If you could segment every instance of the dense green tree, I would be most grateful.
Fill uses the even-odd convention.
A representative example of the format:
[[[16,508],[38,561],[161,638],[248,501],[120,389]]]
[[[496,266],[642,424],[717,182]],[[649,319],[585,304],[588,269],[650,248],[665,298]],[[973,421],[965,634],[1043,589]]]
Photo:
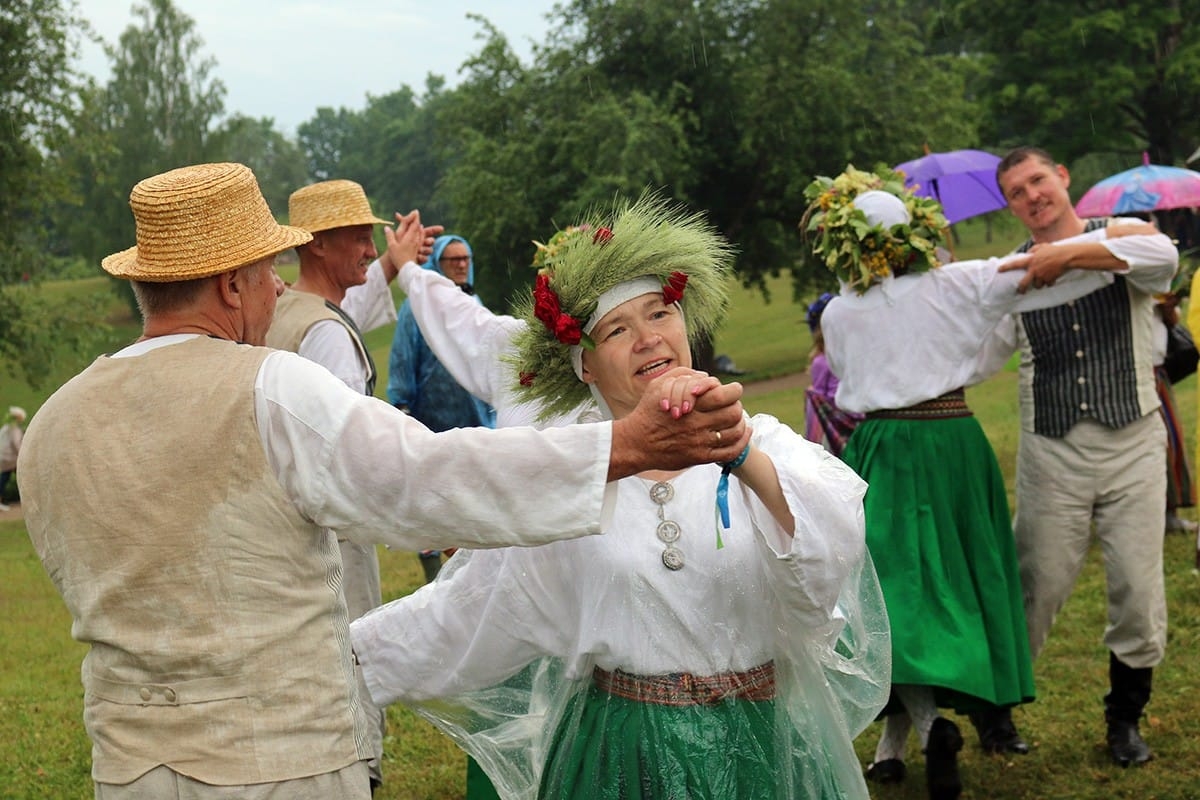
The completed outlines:
[[[112,62],[113,74],[106,86],[85,100],[92,114],[75,133],[80,139],[66,149],[66,159],[82,177],[78,198],[85,213],[68,230],[77,250],[92,262],[134,243],[135,231],[127,200],[132,187],[143,178],[181,166],[210,160],[214,157],[213,136],[223,109],[224,85],[213,76],[215,61],[202,55],[203,42],[195,31],[195,22],[167,0],[149,0],[132,8],[137,24],[126,27],[117,44],[104,46]]]
[[[74,3],[57,0],[12,0],[0,6],[0,368],[23,377],[30,385],[41,385],[60,364],[73,362],[97,328],[98,315],[93,305],[56,299],[40,290],[38,282],[52,264],[50,230],[54,207],[70,194],[69,174],[54,158],[79,110],[75,98],[84,80],[71,69],[70,58],[87,26],[76,17]]]
[[[1050,150],[1065,162],[1092,153],[1123,153],[1130,166],[1137,164],[1136,155],[1145,149],[1155,163],[1174,164],[1189,156],[1200,138],[1200,0],[1093,0],[1087,3],[1029,3],[1022,0],[960,0],[948,6],[947,23],[968,49],[987,55],[987,69],[979,86],[989,108],[987,131],[995,145],[1037,144]]]
[[[532,68],[522,65],[500,33],[483,20],[487,38],[482,50],[464,64],[465,81],[436,107],[436,138],[444,171],[435,199],[445,203],[458,231],[469,238],[480,256],[477,280],[486,301],[499,306],[533,278],[528,266],[533,252],[532,240],[548,238],[556,227],[572,223],[592,204],[610,201],[615,194],[635,195],[648,186],[668,188],[668,193],[679,196],[672,184],[687,174],[689,143],[670,107],[656,102],[641,90],[618,92],[605,86],[590,64],[577,65],[566,49],[545,48]]]
[[[355,140],[360,124],[360,114],[344,108],[335,109],[319,106],[314,117],[298,126],[298,137],[299,143],[307,158],[308,173],[313,180],[320,181],[336,178],[353,179],[348,173],[354,158]]]
[[[530,241],[573,221],[589,206],[652,188],[707,214],[741,249],[739,270],[744,282],[765,287],[765,275],[792,269],[798,291],[829,278],[799,272],[797,222],[803,211],[803,189],[815,174],[836,173],[852,162],[866,167],[916,158],[926,145],[941,150],[978,145],[978,106],[968,89],[983,60],[963,53],[936,0],[850,3],[829,0],[572,0],[554,8],[548,38],[535,46],[533,64],[522,64],[497,28],[479,16],[481,47],[462,67],[463,81],[453,91],[435,87],[419,98],[407,87],[369,101],[365,111],[322,109],[299,130],[313,178],[345,177],[360,181],[383,208],[402,210],[415,205],[470,239],[480,257],[479,284],[486,300],[497,305],[529,281]]]
[[[69,184],[62,172],[50,168],[49,156],[69,133],[69,122],[74,109],[74,97],[84,80],[71,69],[70,56],[83,33],[83,22],[74,16],[74,4],[61,0],[15,0],[0,7],[0,284],[9,284],[38,274],[46,244],[44,218],[56,202],[69,194]]]
[[[544,227],[548,219],[563,225],[587,203],[650,186],[707,213],[742,250],[739,272],[747,283],[763,285],[764,275],[795,267],[796,223],[803,210],[802,190],[815,174],[838,172],[850,161],[865,166],[903,161],[920,154],[926,142],[940,149],[978,145],[975,106],[965,91],[977,60],[933,50],[929,4],[909,3],[850,4],[828,0],[745,2],[730,0],[575,0],[557,8],[551,34],[528,69],[516,61],[503,38],[492,29],[481,52],[467,64],[467,77],[441,115],[443,140],[452,152],[443,185],[458,218],[483,217],[484,240],[507,263],[509,283],[520,279],[512,271],[528,259],[529,226]],[[794,272],[801,289],[809,278],[826,279]]]
[[[297,188],[307,183],[307,168],[304,154],[298,144],[276,129],[271,118],[254,118],[236,114],[224,121],[215,131],[211,144],[212,158],[245,164],[253,170],[262,192],[273,212],[279,215],[286,213],[288,196]]]

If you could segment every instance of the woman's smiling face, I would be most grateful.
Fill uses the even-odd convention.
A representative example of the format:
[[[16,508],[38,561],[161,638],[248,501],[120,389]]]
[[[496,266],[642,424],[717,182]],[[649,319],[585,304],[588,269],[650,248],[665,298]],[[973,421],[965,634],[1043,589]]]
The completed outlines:
[[[692,367],[685,322],[677,304],[664,304],[662,293],[647,293],[627,301],[608,312],[593,328],[590,335],[595,343],[595,349],[582,351],[583,381],[596,386],[617,419],[629,414],[637,405],[650,382],[668,370],[679,366]]]

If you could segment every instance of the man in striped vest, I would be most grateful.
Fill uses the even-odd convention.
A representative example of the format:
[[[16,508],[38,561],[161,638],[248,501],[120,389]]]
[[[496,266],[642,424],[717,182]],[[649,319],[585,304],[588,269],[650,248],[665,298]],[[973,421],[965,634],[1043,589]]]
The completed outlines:
[[[1024,285],[1052,285],[1066,269],[1095,269],[1115,272],[1114,283],[1081,299],[1057,307],[1017,315],[1012,332],[1020,352],[1021,433],[1017,459],[1015,532],[1032,654],[1037,656],[1083,565],[1094,529],[1102,548],[1108,588],[1108,624],[1104,637],[1109,653],[1110,692],[1104,698],[1108,748],[1116,764],[1144,764],[1154,757],[1137,725],[1150,696],[1153,669],[1163,658],[1166,641],[1166,610],[1162,555],[1165,485],[1165,430],[1159,417],[1151,352],[1155,294],[1167,291],[1178,264],[1178,252],[1168,238],[1149,227],[1110,229],[1104,242],[1044,247],[1040,246],[1109,225],[1110,220],[1083,220],[1076,213],[1068,196],[1069,172],[1042,149],[1023,147],[1010,152],[997,166],[997,180],[1012,212],[1029,229],[1030,239],[1021,249],[1033,253]],[[1023,746],[1006,712],[974,718],[986,748],[1021,752]]]

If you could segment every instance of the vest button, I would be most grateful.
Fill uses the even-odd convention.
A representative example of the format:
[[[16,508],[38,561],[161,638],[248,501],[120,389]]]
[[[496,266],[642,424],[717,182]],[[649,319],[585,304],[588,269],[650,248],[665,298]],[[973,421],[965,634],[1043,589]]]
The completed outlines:
[[[139,692],[139,695],[142,700],[147,702],[151,699],[152,695],[151,690],[146,687],[142,687]]]
[[[167,701],[171,703],[175,702],[177,698],[176,692],[172,688],[167,688],[164,692],[164,696]]]
[[[1076,358],[1080,358],[1080,359],[1084,357],[1084,352],[1081,350],[1077,350],[1075,353]]]
[[[1077,332],[1081,330],[1081,326],[1077,323],[1076,323],[1072,325],[1072,330]]]
[[[1080,409],[1083,411],[1087,411],[1089,407],[1088,403],[1084,402],[1080,404]]]
[[[1086,378],[1083,376],[1081,376],[1077,378],[1077,383],[1081,385],[1086,383]]]

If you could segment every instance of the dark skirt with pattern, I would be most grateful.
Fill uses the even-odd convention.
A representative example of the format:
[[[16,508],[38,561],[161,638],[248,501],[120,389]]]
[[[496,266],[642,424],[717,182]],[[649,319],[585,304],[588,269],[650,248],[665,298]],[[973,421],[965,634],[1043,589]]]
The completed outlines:
[[[967,713],[987,705],[1013,705],[1034,699],[1034,685],[1017,560],[1004,481],[989,442],[973,415],[932,419],[867,419],[856,427],[842,457],[869,485],[865,501],[868,546],[879,577],[892,629],[893,683],[932,686],[939,705]]]

